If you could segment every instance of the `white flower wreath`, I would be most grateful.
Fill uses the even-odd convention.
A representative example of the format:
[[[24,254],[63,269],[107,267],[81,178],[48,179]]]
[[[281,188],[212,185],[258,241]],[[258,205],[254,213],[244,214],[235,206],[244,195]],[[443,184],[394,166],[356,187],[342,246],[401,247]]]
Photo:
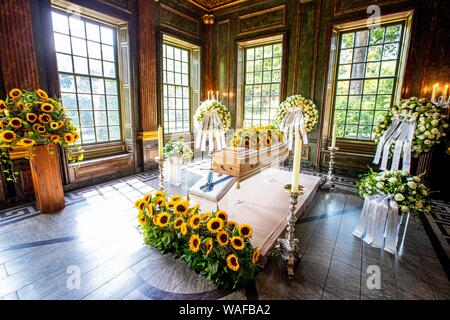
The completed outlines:
[[[194,116],[194,123],[197,128],[200,128],[203,119],[206,112],[210,111],[215,110],[221,121],[225,131],[229,129],[231,125],[231,115],[228,109],[224,104],[219,101],[215,100],[207,100],[201,103]]]
[[[280,124],[285,116],[290,110],[297,109],[301,109],[303,115],[306,133],[309,133],[314,128],[318,121],[319,116],[317,108],[313,101],[304,97],[300,95],[294,95],[289,97],[284,101],[280,105],[276,118],[277,123]]]
[[[375,133],[375,144],[379,142],[384,133],[391,124],[394,116],[412,117],[417,119],[417,126],[414,133],[414,137],[412,143],[412,156],[417,157],[423,153],[429,152],[435,144],[439,144],[446,135],[445,130],[449,125],[445,122],[446,116],[444,113],[442,108],[424,98],[420,99],[416,97],[412,97],[412,98],[401,100],[399,105],[393,105],[387,113],[382,121],[380,121],[374,129]]]

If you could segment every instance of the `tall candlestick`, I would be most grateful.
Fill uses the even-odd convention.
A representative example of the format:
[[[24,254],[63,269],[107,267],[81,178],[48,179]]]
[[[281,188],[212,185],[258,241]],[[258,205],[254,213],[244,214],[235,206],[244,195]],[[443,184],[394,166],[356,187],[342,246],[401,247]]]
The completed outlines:
[[[219,91],[216,91],[216,100],[219,100]]]
[[[159,126],[158,129],[158,144],[159,156],[161,160],[163,157],[163,144],[164,146],[163,137],[163,130],[161,126]]]
[[[294,155],[293,170],[292,181],[291,192],[298,193],[299,191],[299,178],[301,166],[302,143],[301,135],[297,131],[295,141],[295,150]]]
[[[443,92],[443,98],[446,99],[447,99],[448,88],[448,84],[446,84]]]
[[[335,122],[333,125],[332,134],[332,147],[335,148],[336,146],[336,130],[337,126]]]
[[[436,94],[438,87],[438,83],[437,83],[433,86],[431,100],[435,100],[436,96]]]

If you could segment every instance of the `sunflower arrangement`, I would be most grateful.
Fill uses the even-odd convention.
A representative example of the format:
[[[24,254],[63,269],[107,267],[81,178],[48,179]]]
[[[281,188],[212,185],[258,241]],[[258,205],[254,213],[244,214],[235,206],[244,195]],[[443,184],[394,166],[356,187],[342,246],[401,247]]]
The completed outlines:
[[[304,119],[305,129],[308,134],[315,126],[318,123],[319,117],[318,109],[312,100],[306,98],[300,95],[294,95],[289,97],[284,101],[280,105],[279,109],[276,116],[276,123],[281,124],[287,112],[293,109],[301,109]]]
[[[47,93],[43,90],[29,91],[17,89],[12,89],[5,100],[0,100],[0,145],[2,158],[2,162],[10,164],[8,153],[9,149],[15,147],[31,147],[37,144],[44,144],[46,145],[57,144],[67,149],[80,138],[77,128],[68,116],[60,101],[49,97]],[[76,161],[83,161],[83,156],[80,146],[77,146],[79,155]],[[9,180],[14,180],[14,175],[6,178]],[[72,152],[68,157],[73,160]]]
[[[274,144],[279,143],[284,141],[283,133],[276,126],[271,125],[267,126],[263,126],[244,129],[238,129],[233,137],[231,141],[231,147],[240,147],[256,149],[261,149],[266,147],[270,147]]]
[[[216,111],[221,121],[225,131],[231,127],[231,116],[230,112],[226,106],[222,102],[215,100],[207,100],[202,102],[196,112],[194,116],[194,122],[196,127],[199,128],[202,121],[206,112],[214,110]]]
[[[248,284],[255,276],[260,267],[258,263],[260,259],[260,252],[258,248],[252,248],[251,241],[253,231],[250,225],[237,223],[228,219],[228,213],[222,210],[202,213],[198,205],[191,206],[190,201],[177,195],[168,198],[161,190],[147,195],[135,202],[135,207],[138,211],[137,217],[146,243],[165,253],[171,252],[176,258],[183,259],[192,269],[201,274],[221,288],[229,289]]]
[[[377,145],[381,138],[392,122],[394,117],[412,117],[417,119],[417,126],[415,130],[412,146],[412,156],[417,157],[423,153],[429,152],[434,145],[441,143],[446,135],[445,131],[450,126],[446,122],[446,116],[442,108],[430,101],[424,98],[420,99],[412,96],[412,98],[401,100],[398,105],[393,105],[387,113],[382,121],[380,121],[374,129],[375,135],[375,142]],[[392,153],[395,143],[392,144],[391,153]]]
[[[421,212],[426,213],[430,212],[431,206],[428,200],[430,192],[429,190],[423,182],[420,176],[411,176],[406,171],[398,170],[386,171],[378,173],[371,170],[368,173],[362,176],[358,183],[359,194],[363,197],[379,195],[392,195],[394,200],[397,202],[400,212],[416,214]]]

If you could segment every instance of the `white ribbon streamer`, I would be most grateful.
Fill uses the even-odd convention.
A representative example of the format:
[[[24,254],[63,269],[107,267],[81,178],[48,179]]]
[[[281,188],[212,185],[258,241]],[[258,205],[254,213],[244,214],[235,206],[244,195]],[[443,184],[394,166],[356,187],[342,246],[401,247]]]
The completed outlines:
[[[299,133],[302,135],[303,144],[308,144],[308,140],[305,128],[305,124],[303,114],[301,109],[297,108],[293,108],[288,110],[282,120],[280,124],[280,129],[284,134],[286,138],[287,143],[289,150],[292,150],[293,142]]]
[[[207,151],[206,150],[206,145],[208,141],[208,143],[210,152],[219,151],[226,147],[225,131],[224,126],[216,110],[205,111],[202,120],[197,128],[197,135],[196,140],[195,147],[203,152]]]
[[[379,141],[373,163],[375,164],[379,164],[381,159],[380,170],[384,171],[389,170],[398,170],[400,165],[400,158],[402,158],[402,170],[409,172],[411,163],[411,155],[412,139],[413,141],[416,125],[416,118],[408,116],[394,116],[392,123],[385,132]],[[387,168],[390,155],[390,149],[394,143],[394,150],[390,169]]]
[[[361,212],[360,219],[358,224],[353,232],[353,235],[360,238],[365,242],[370,245],[377,248],[382,248],[391,253],[395,254],[398,240],[399,224],[399,212],[397,203],[392,199],[392,195],[376,195],[378,196],[366,197],[365,198],[364,204]]]

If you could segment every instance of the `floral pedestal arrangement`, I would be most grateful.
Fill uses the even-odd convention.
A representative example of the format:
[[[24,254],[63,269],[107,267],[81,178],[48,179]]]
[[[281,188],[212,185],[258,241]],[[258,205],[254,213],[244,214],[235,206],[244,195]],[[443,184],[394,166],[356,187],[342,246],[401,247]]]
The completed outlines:
[[[164,175],[166,181],[175,185],[180,185],[181,183],[181,173],[182,169],[183,159],[182,159],[178,157],[168,157],[170,158],[166,158],[164,169],[165,172]]]
[[[163,152],[165,161],[164,170],[164,176],[167,182],[177,185],[181,185],[181,177],[182,165],[184,160],[191,160],[193,156],[193,153],[189,145],[185,143],[182,137],[180,139],[174,140],[169,141],[164,147]]]
[[[175,258],[183,259],[192,269],[201,274],[221,288],[234,289],[241,285],[249,284],[254,278],[259,267],[258,262],[260,255],[259,249],[251,246],[252,228],[246,224],[239,225],[235,222],[228,219],[228,214],[224,211],[215,211],[202,213],[198,205],[191,206],[188,200],[176,195],[169,198],[161,191],[146,195],[135,202],[135,206],[139,210],[138,217],[146,243],[165,253],[171,252]]]
[[[8,181],[15,181],[18,173],[14,171],[14,165],[9,156],[11,150],[18,147],[28,149],[28,157],[30,161],[37,207],[43,213],[49,213],[56,212],[64,208],[64,199],[57,145],[67,148],[79,139],[77,129],[65,112],[60,100],[50,98],[44,90],[29,91],[17,89],[12,89],[5,100],[0,100],[0,161],[4,168],[3,172]],[[81,151],[77,161],[84,159]],[[68,159],[72,158],[70,150]]]

